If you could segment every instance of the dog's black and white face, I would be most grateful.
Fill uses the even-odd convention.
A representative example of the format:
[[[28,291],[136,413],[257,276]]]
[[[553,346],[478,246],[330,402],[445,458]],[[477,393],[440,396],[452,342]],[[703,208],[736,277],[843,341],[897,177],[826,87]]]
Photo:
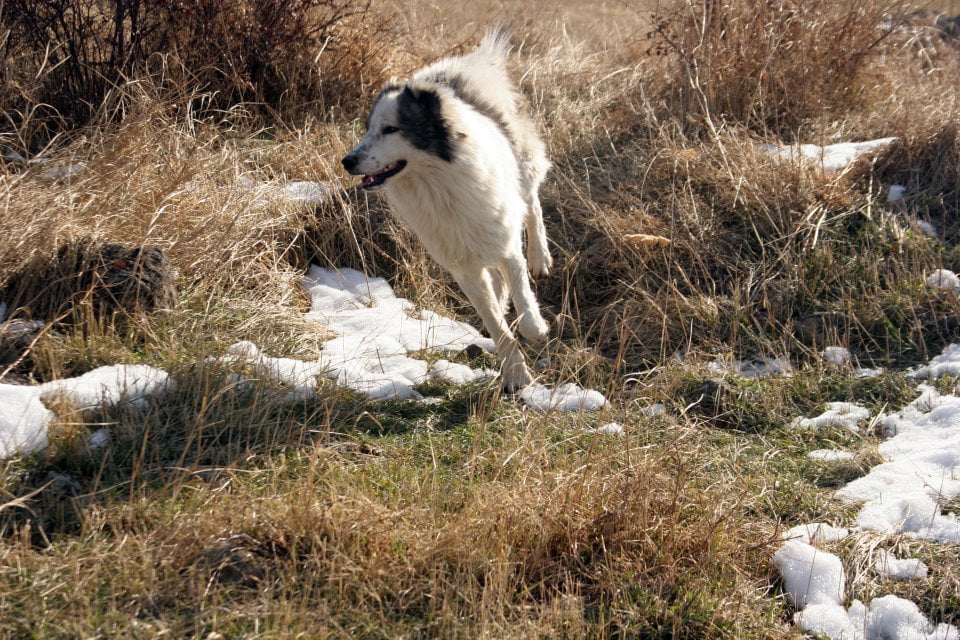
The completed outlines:
[[[354,175],[363,175],[362,183],[363,189],[378,189],[396,176],[415,173],[418,164],[423,164],[424,153],[448,162],[453,160],[453,131],[444,113],[442,102],[445,98],[437,87],[429,85],[413,86],[388,85],[377,98],[367,119],[367,131],[364,137],[342,160],[345,170]]]

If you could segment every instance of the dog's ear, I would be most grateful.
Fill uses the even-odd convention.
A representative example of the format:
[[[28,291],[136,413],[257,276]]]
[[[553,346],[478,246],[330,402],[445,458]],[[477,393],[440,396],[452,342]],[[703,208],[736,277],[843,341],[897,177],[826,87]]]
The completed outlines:
[[[400,95],[401,109],[406,108],[418,113],[421,117],[430,118],[428,117],[440,118],[440,98],[434,87],[413,87],[407,83]]]
[[[453,150],[452,142],[454,130],[444,113],[443,100],[436,87],[428,85],[411,86],[407,84],[401,92],[398,99],[398,119],[405,136],[418,148],[430,152],[447,161],[453,161]]]

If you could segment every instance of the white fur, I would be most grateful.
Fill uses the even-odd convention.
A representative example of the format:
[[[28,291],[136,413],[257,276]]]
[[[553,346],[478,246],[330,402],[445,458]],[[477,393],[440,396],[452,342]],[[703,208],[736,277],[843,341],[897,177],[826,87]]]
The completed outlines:
[[[440,60],[412,76],[412,86],[442,69],[465,79],[470,90],[503,114],[514,146],[497,123],[458,98],[448,87],[436,86],[443,116],[454,130],[454,154],[451,162],[414,146],[402,134],[384,133],[384,128],[398,124],[399,90],[382,95],[370,116],[368,133],[350,154],[360,160],[355,172],[374,173],[402,159],[408,163],[402,171],[386,180],[384,190],[396,214],[417,234],[433,258],[450,271],[479,313],[503,362],[502,381],[505,388],[518,391],[533,380],[505,315],[511,299],[518,315],[518,331],[528,339],[540,341],[549,333],[528,280],[528,268],[536,275],[546,274],[551,264],[537,191],[549,166],[543,145],[529,120],[518,111],[517,96],[505,71],[506,43],[504,37],[491,33],[476,51],[466,56]],[[528,236],[527,258],[523,252],[522,235],[525,228]]]

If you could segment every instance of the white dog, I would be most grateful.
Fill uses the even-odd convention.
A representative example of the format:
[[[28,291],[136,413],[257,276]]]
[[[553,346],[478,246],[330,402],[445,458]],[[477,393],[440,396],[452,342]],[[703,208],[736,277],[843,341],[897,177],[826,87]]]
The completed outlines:
[[[540,341],[549,333],[528,280],[527,269],[535,276],[545,275],[552,265],[537,191],[550,166],[544,147],[505,69],[509,38],[501,31],[491,31],[471,54],[441,60],[417,72],[406,84],[390,83],[378,95],[368,116],[366,136],[341,161],[350,174],[363,175],[362,186],[367,189],[383,188],[396,214],[417,234],[433,258],[450,271],[481,316],[502,361],[502,385],[510,392],[531,384],[532,377],[505,316],[511,299],[517,312],[519,333],[531,340]],[[526,260],[522,248],[523,229],[527,236]]]

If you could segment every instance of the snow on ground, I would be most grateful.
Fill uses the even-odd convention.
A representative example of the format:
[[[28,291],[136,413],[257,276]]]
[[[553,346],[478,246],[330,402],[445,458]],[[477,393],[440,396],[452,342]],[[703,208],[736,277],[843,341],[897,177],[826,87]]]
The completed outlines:
[[[960,278],[952,271],[945,269],[937,269],[925,278],[925,283],[928,288],[937,289],[956,290],[960,289]]]
[[[812,542],[832,542],[845,539],[850,533],[849,529],[842,527],[835,527],[826,523],[811,523],[807,524],[798,525],[784,532],[781,537],[785,540],[797,540],[809,544]]]
[[[764,144],[758,145],[758,149],[778,160],[798,162],[811,162],[819,165],[823,171],[832,173],[842,171],[861,156],[885,148],[898,139],[894,137],[890,137],[868,141],[854,143],[848,142],[822,146],[813,144],[785,145]]]
[[[884,536],[903,535],[939,543],[960,544],[960,520],[955,513],[943,513],[943,506],[960,494],[960,396],[942,394],[931,386],[921,384],[919,397],[897,412],[884,417],[881,423],[888,438],[877,449],[885,461],[838,490],[836,494],[843,501],[861,505],[854,530],[876,532]],[[843,605],[843,569],[839,559],[802,541],[803,532],[817,543],[817,537],[809,534],[809,524],[789,530],[800,532],[800,539],[788,541],[774,556],[774,561],[783,576],[786,596],[799,609],[793,620],[801,629],[837,640],[960,640],[960,631],[953,625],[931,623],[913,602],[891,595],[875,598],[868,606],[855,599],[847,609]],[[874,565],[877,572],[894,579],[925,578],[929,568],[917,558],[898,559],[888,551],[881,551]],[[960,372],[960,345],[950,345],[927,365],[912,373],[915,378],[931,378]]]
[[[317,205],[332,197],[333,189],[329,186],[323,183],[312,181],[293,181],[280,183],[274,182],[258,182],[246,175],[242,175],[236,181],[235,188],[244,192],[253,192],[258,198],[275,199],[301,205]],[[190,190],[194,189],[197,185],[191,185]]]
[[[920,367],[907,375],[911,377],[926,379],[933,379],[938,378],[944,375],[950,375],[956,377],[960,376],[960,344],[951,344],[946,347],[941,354],[933,358],[927,365]]]
[[[799,417],[791,425],[796,428],[817,430],[826,427],[842,427],[856,433],[859,429],[860,423],[870,417],[870,410],[854,403],[844,402],[827,402],[828,409],[818,416],[811,418]]]
[[[18,453],[27,454],[47,448],[47,426],[53,419],[53,413],[46,408],[40,400],[36,388],[18,385],[0,384],[0,459],[5,459]]]
[[[497,372],[487,369],[478,370],[462,364],[454,363],[444,359],[440,359],[432,364],[428,373],[431,378],[437,378],[455,384],[464,384],[495,376]]]
[[[410,352],[452,352],[474,345],[491,352],[494,343],[472,326],[429,310],[417,310],[411,301],[396,296],[387,281],[352,269],[328,270],[313,266],[302,282],[313,300],[306,318],[317,322],[340,335],[323,343],[318,360],[308,361],[266,355],[253,342],[244,341],[234,344],[218,360],[247,363],[257,375],[289,387],[287,399],[311,398],[322,376],[373,398],[421,398],[413,387],[433,378],[461,384],[493,376],[495,372],[441,359],[433,363],[409,356]],[[34,387],[0,384],[0,458],[46,448],[47,428],[54,416],[42,403],[62,400],[82,410],[124,402],[139,409],[147,405],[148,398],[174,385],[165,371],[144,365],[115,365],[97,368],[78,377],[54,381]],[[534,410],[584,411],[598,409],[608,404],[602,393],[566,383],[553,389],[536,383],[521,392],[521,399]],[[288,198],[306,203],[327,195],[322,186],[315,183],[290,183],[286,187]],[[238,387],[250,383],[242,376],[236,377]],[[103,437],[94,438],[91,446],[102,446]],[[7,309],[0,304],[0,317]]]
[[[625,428],[620,424],[615,422],[611,422],[595,428],[590,428],[586,429],[586,433],[595,434],[621,436],[625,435]]]
[[[960,521],[955,514],[942,514],[940,504],[960,495],[960,397],[950,395],[944,396],[931,387],[920,385],[921,395],[900,411],[884,418],[882,424],[886,434],[892,436],[877,448],[886,461],[872,469],[868,474],[849,483],[837,492],[838,497],[848,502],[863,504],[857,519],[859,528],[867,530],[904,533],[914,537],[945,543],[960,543]]]
[[[903,185],[891,184],[888,189],[887,196],[887,202],[896,202],[902,200],[907,190],[907,187]]]
[[[828,346],[823,351],[824,360],[830,364],[839,367],[845,367],[850,365],[852,361],[852,356],[849,350],[844,347],[838,346]]]
[[[822,551],[807,543],[800,540],[789,540],[774,554],[773,561],[782,574],[784,585],[784,592],[789,602],[799,610],[808,605],[820,604],[839,605],[844,597],[845,585],[845,571],[839,558],[833,554]]]
[[[707,364],[708,370],[717,375],[730,374],[749,379],[758,379],[778,375],[790,375],[794,371],[788,358],[783,357],[775,358],[762,357],[756,360],[736,360],[717,358]]]
[[[292,202],[304,204],[318,204],[328,199],[332,193],[332,189],[328,186],[319,182],[307,181],[294,181],[283,185],[283,195]]]
[[[473,344],[487,351],[493,351],[493,340],[484,337],[472,326],[429,310],[417,310],[411,301],[397,296],[384,278],[370,278],[361,272],[351,269],[329,270],[314,265],[302,282],[312,298],[311,310],[306,317],[341,335],[324,343],[319,363],[340,383],[375,398],[390,397],[418,397],[412,387],[434,376],[459,384],[488,377],[494,373],[441,359],[428,369],[426,362],[408,356],[408,352],[427,351],[434,352],[459,351]],[[580,411],[597,409],[606,405],[606,399],[598,392],[566,383],[553,389],[534,383],[520,393],[521,399],[534,410]]]
[[[930,238],[937,238],[938,234],[937,229],[929,221],[918,219],[914,219],[912,222],[913,226],[917,229],[924,235]]]
[[[819,449],[808,452],[807,457],[810,459],[825,462],[837,462],[850,460],[856,457],[852,453],[840,450],[822,449]]]
[[[667,408],[664,404],[660,403],[656,403],[640,409],[640,413],[646,417],[653,417],[665,414],[667,412]]]
[[[841,560],[835,555],[818,549],[802,541],[795,540],[786,542],[774,556],[774,562],[783,577],[784,592],[789,602],[799,610],[794,616],[794,623],[804,631],[837,640],[959,640],[960,636],[956,627],[944,624],[934,625],[925,617],[914,602],[892,595],[875,598],[868,607],[855,598],[847,609],[842,604],[845,588],[845,573]]]
[[[311,311],[305,316],[344,336],[356,336],[356,346],[371,353],[386,349],[394,352],[427,350],[438,351],[458,351],[475,344],[488,351],[493,351],[493,340],[484,337],[471,325],[425,310],[417,312],[412,302],[396,296],[388,282],[382,278],[369,278],[361,272],[351,269],[329,270],[313,265],[302,282],[312,298]]]
[[[590,411],[600,409],[607,405],[607,401],[602,394],[594,390],[584,389],[573,383],[568,383],[552,388],[536,383],[534,383],[522,390],[519,397],[532,409],[539,411]]]
[[[172,388],[174,384],[165,371],[144,365],[114,365],[96,369],[74,378],[58,380],[35,386],[0,384],[0,460],[19,454],[29,454],[45,449],[48,443],[48,429],[55,416],[44,404],[63,400],[79,410],[87,410],[104,405],[114,406],[124,402],[135,408],[146,407],[148,398]],[[91,437],[91,447],[103,442],[102,437]]]
[[[844,347],[840,346],[829,346],[824,348],[822,355],[825,362],[832,366],[842,369],[848,369],[852,367],[854,363],[854,358],[850,351]],[[879,368],[866,368],[857,366],[851,370],[855,376],[859,378],[865,378],[874,377],[882,374],[883,370]]]
[[[127,403],[136,408],[146,408],[149,397],[171,388],[173,384],[166,371],[145,365],[121,365],[102,366],[77,377],[52,381],[36,387],[42,400],[47,401],[60,397],[76,408],[85,410],[97,408],[103,405],[117,405],[121,403]]]
[[[837,640],[958,640],[957,628],[945,624],[933,625],[922,613],[914,602],[892,595],[887,595],[873,600],[868,607],[855,598],[848,609],[839,604],[813,604],[796,613],[793,622],[804,631]]]
[[[876,559],[874,565],[875,570],[880,574],[896,580],[909,580],[919,578],[925,578],[928,574],[928,566],[920,560],[915,558],[897,559],[894,554],[886,550],[881,550]]]

